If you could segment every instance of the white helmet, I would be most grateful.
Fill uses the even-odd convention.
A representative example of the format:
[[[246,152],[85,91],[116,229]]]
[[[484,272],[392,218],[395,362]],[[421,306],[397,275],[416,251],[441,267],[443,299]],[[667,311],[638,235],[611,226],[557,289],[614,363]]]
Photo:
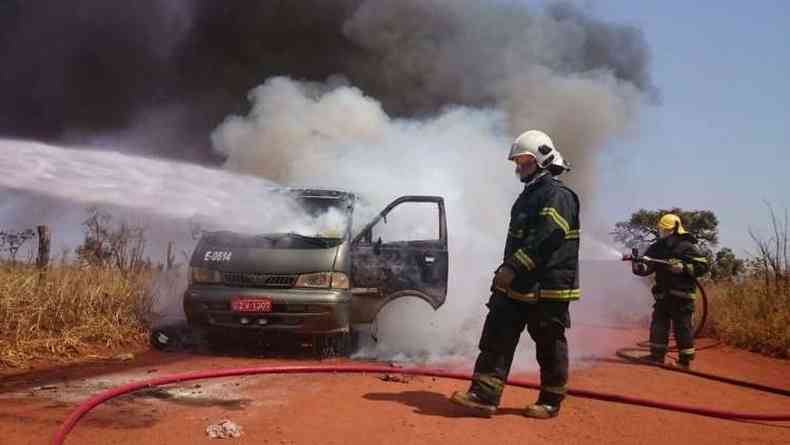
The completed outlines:
[[[553,176],[557,176],[567,171],[571,171],[571,166],[563,157],[559,151],[555,149],[554,154],[556,155],[554,159],[551,163],[547,168]]]
[[[515,139],[511,147],[508,159],[511,160],[518,156],[527,154],[532,155],[536,160],[538,165],[542,170],[548,167],[557,159],[558,154],[551,139],[546,133],[536,130],[530,130],[523,133]]]

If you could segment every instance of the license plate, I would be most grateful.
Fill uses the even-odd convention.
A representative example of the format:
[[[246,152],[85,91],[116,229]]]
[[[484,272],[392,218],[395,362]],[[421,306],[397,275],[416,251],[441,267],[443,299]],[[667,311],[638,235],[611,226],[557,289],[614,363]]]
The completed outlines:
[[[272,311],[272,300],[269,298],[236,298],[231,301],[231,309],[236,312],[262,312],[267,313]]]

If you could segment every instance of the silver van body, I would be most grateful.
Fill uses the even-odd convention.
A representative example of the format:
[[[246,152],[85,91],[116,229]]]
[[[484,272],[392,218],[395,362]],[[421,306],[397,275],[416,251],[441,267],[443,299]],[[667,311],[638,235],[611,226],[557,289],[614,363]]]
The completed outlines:
[[[434,196],[403,196],[392,202],[356,234],[352,234],[352,219],[357,198],[354,194],[332,190],[288,189],[300,204],[316,213],[332,210],[343,214],[343,231],[329,236],[312,236],[301,233],[271,233],[251,235],[220,231],[203,233],[194,250],[190,262],[190,283],[184,295],[183,306],[190,325],[218,330],[246,330],[339,338],[345,343],[354,325],[371,323],[388,302],[403,296],[417,296],[437,310],[446,300],[448,273],[447,223],[443,198]],[[436,229],[428,234],[400,236],[396,233],[387,233],[388,216],[408,213],[403,209],[413,205],[428,207],[431,220],[424,223]]]

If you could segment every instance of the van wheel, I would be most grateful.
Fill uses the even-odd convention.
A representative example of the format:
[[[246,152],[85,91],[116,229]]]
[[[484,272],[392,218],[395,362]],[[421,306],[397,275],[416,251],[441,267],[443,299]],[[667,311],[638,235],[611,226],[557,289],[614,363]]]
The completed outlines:
[[[202,338],[204,346],[207,347],[210,352],[216,354],[226,353],[229,349],[238,344],[235,340],[237,333],[231,330],[227,329],[208,327],[202,331]]]
[[[337,357],[347,357],[351,355],[352,351],[352,334],[348,332],[338,334],[318,335],[313,338],[313,353],[320,358]]]
[[[358,351],[360,347],[360,332],[357,330],[352,328],[350,334],[349,344],[350,348],[349,355],[350,355]]]

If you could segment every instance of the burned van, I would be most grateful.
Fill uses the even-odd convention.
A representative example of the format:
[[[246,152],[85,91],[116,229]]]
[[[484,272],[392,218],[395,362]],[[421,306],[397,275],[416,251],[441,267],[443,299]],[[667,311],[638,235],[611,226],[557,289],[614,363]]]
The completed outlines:
[[[381,309],[389,302],[403,296],[417,296],[437,309],[444,303],[447,291],[448,269],[447,223],[443,198],[434,196],[402,196],[391,203],[353,234],[353,220],[358,198],[352,193],[329,190],[288,189],[285,193],[311,218],[323,220],[322,224],[298,224],[285,230],[251,234],[228,231],[204,231],[195,248],[190,261],[189,285],[184,295],[183,306],[189,324],[215,334],[230,331],[238,333],[282,334],[308,337],[320,348],[330,348],[337,353],[349,353],[354,325],[372,323]]]

